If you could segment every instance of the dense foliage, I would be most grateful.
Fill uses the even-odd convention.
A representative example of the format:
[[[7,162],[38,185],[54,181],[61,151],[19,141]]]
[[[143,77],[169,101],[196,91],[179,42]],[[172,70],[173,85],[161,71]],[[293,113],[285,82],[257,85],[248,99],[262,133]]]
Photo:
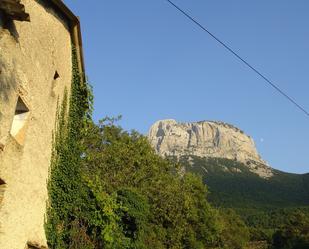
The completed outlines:
[[[211,202],[218,206],[247,209],[269,209],[285,207],[296,207],[309,206],[309,174],[298,175],[274,170],[274,175],[269,179],[260,178],[257,174],[252,173],[247,166],[242,163],[235,160],[231,160],[222,158],[203,158],[191,156],[190,163],[187,157],[183,157],[181,161],[188,171],[195,172],[202,176],[205,183],[209,188],[211,193],[210,198]]]
[[[53,168],[51,180],[51,197],[56,193],[58,199],[52,198],[50,213],[50,222],[47,223],[50,247],[55,248],[180,248],[244,248],[248,240],[246,227],[233,212],[222,215],[210,206],[206,198],[208,190],[199,177],[189,173],[182,176],[176,173],[178,166],[158,156],[151,147],[145,137],[135,132],[128,133],[115,125],[111,119],[104,119],[97,125],[88,122],[80,144],[83,152],[78,154],[79,170],[74,172],[74,176],[68,176],[65,172],[70,169],[70,164],[57,160],[57,166]],[[79,177],[79,189],[70,183]],[[67,193],[71,194],[68,205],[62,195],[66,197]],[[60,206],[59,211],[54,207],[56,202]],[[67,156],[71,154],[65,150]],[[67,182],[62,177],[67,177]]]
[[[251,241],[266,241],[270,244],[287,241],[292,241],[289,239],[285,240],[283,235],[292,229],[292,223],[287,223],[288,220],[293,220],[296,215],[309,218],[309,181],[308,174],[300,175],[275,171],[275,175],[269,179],[264,179],[251,172],[245,165],[237,161],[221,158],[200,158],[191,156],[190,159],[186,157],[181,158],[181,163],[185,166],[187,171],[193,172],[202,176],[205,183],[209,187],[210,193],[209,198],[211,203],[226,210],[228,208],[232,208],[241,216],[245,223],[249,228]],[[298,240],[299,233],[294,234],[298,239],[294,238],[293,240]],[[273,248],[281,248],[281,245]],[[285,247],[289,249],[295,247]]]
[[[309,216],[300,211],[296,211],[284,217],[286,218],[284,225],[275,232],[272,238],[272,249],[305,249],[309,248]]]
[[[78,222],[78,218],[82,212],[82,208],[85,202],[86,191],[81,184],[81,161],[82,147],[80,142],[82,137],[82,131],[90,116],[92,95],[87,84],[84,83],[83,76],[78,73],[78,67],[75,48],[72,48],[72,75],[72,86],[70,90],[70,98],[67,97],[67,90],[64,95],[61,107],[57,115],[58,119],[56,126],[57,133],[54,136],[54,144],[52,154],[50,173],[50,178],[48,183],[49,199],[47,207],[47,219],[45,227],[47,238],[52,248],[66,248],[66,243],[75,234],[75,227]]]
[[[89,136],[85,136],[85,143],[86,147],[83,167],[87,181],[98,187],[108,196],[114,198],[119,207],[115,212],[119,218],[114,228],[122,233],[122,240],[127,243],[119,248],[211,248],[219,245],[220,225],[216,211],[210,207],[206,199],[207,189],[199,178],[190,174],[181,177],[175,174],[175,165],[157,156],[149,144],[146,138],[135,132],[129,133],[114,125],[102,121],[99,126],[93,126],[88,131]],[[97,237],[106,247],[110,244],[112,248],[117,248],[119,241],[113,241],[109,242]],[[97,230],[97,225],[91,228]],[[116,237],[111,235],[112,240]]]

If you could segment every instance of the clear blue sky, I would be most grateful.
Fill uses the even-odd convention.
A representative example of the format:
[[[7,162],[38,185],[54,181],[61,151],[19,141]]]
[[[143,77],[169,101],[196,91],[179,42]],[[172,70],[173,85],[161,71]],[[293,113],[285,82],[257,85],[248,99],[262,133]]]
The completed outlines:
[[[122,126],[126,129],[135,129],[143,133],[147,132],[152,123],[160,119],[172,118],[184,122],[204,120],[220,120],[236,125],[254,138],[261,156],[275,168],[290,172],[304,173],[309,171],[309,118],[271,88],[259,77],[236,59],[205,33],[170,6],[165,0],[146,1],[142,0],[65,0],[66,4],[80,17],[82,26],[85,58],[87,75],[94,89],[95,101],[94,118],[97,120],[106,116],[123,115]],[[193,0],[173,0],[180,6],[189,12],[221,39],[298,101],[302,105],[309,111],[309,0],[260,0],[256,1],[240,0]]]

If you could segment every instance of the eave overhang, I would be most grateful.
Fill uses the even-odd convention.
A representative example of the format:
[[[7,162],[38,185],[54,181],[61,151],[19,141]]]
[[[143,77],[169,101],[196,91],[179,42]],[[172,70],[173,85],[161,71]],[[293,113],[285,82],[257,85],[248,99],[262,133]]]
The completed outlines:
[[[77,52],[77,56],[79,67],[80,72],[83,76],[83,77],[85,81],[85,69],[83,53],[82,42],[81,28],[79,18],[76,16],[74,14],[63,2],[62,0],[47,0],[53,4],[55,10],[58,11],[67,18],[69,22],[69,26],[72,39],[72,42],[75,47]]]

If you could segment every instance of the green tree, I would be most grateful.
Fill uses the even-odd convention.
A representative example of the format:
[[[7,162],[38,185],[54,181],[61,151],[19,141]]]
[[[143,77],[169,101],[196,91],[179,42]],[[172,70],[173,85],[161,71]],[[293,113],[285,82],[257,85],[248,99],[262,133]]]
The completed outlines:
[[[287,217],[286,224],[273,235],[273,242],[272,240],[273,249],[304,249],[309,248],[309,217],[305,214],[300,211],[296,211]]]
[[[114,124],[115,119],[103,119],[98,126],[93,125],[87,132],[91,133],[85,139],[84,173],[90,179],[96,179],[106,192],[110,194],[117,193],[117,198],[126,210],[119,213],[120,219],[119,225],[123,230],[125,237],[129,239],[132,248],[156,248],[210,248],[218,245],[220,229],[217,212],[210,206],[206,198],[207,194],[207,189],[198,176],[189,174],[182,177],[176,173],[177,165],[158,156],[154,151],[145,137],[134,131],[129,133]]]
[[[249,239],[249,230],[245,224],[241,219],[236,213],[234,210],[230,209],[225,209],[220,212],[221,216],[223,229],[222,232],[222,242],[224,248],[231,249],[240,249],[244,248],[248,245]]]

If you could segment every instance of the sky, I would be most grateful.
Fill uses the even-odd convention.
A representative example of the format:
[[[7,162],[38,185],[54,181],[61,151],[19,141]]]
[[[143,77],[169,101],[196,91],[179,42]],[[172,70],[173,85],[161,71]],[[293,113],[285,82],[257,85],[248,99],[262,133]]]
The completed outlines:
[[[169,5],[166,0],[87,0],[65,0],[65,2],[81,20],[84,52],[88,80],[93,87],[95,101],[94,119],[98,120],[105,117],[122,115],[121,127],[128,130],[134,129],[146,135],[153,122],[164,119],[174,119],[180,122],[188,122],[206,120],[218,120],[233,124],[243,130],[254,139],[259,153],[272,167],[288,172],[299,173],[309,172],[309,117],[299,110],[204,32]],[[301,105],[309,111],[309,0],[261,0],[257,1],[239,0],[174,0],[174,2],[190,14],[297,101]]]

